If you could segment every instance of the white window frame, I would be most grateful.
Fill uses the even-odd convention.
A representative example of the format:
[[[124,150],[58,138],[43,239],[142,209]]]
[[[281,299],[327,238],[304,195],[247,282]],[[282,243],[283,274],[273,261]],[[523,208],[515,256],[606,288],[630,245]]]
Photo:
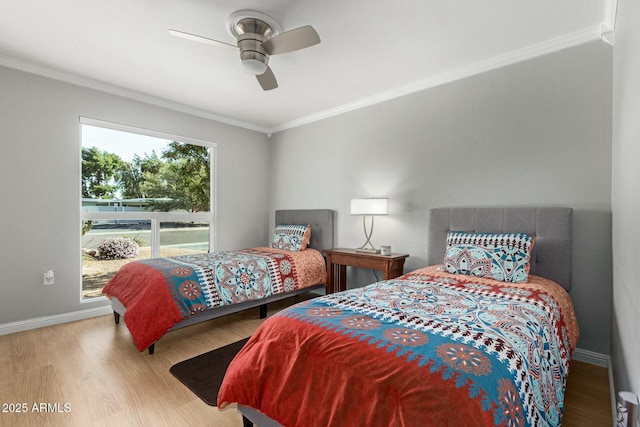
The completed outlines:
[[[217,232],[216,209],[217,203],[217,143],[145,129],[81,116],[79,125],[80,141],[80,149],[79,160],[82,164],[82,125],[87,125],[99,127],[190,144],[202,146],[210,148],[210,203],[209,212],[198,212],[194,213],[184,212],[96,212],[84,211],[82,205],[82,187],[80,179],[79,192],[79,199],[81,221],[93,220],[130,219],[151,220],[151,257],[160,257],[160,223],[174,221],[178,222],[197,221],[204,221],[209,223],[209,252],[215,252]],[[81,260],[80,283],[80,302],[92,302],[104,297],[84,299],[82,293],[82,262]],[[79,244],[82,249],[82,237]]]

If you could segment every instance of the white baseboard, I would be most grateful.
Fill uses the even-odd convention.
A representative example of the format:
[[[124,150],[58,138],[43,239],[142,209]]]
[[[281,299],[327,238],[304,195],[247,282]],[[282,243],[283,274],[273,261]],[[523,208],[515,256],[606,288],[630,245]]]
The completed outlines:
[[[0,335],[4,335],[19,332],[70,322],[104,315],[113,313],[110,305],[101,307],[62,314],[49,316],[4,324],[0,324]]]
[[[616,427],[616,415],[617,411],[616,404],[617,402],[612,367],[610,361],[610,356],[578,348],[575,348],[573,355],[573,359],[594,365],[607,368],[609,385],[613,425],[612,427]]]
[[[572,358],[578,361],[583,362],[602,367],[609,368],[610,363],[610,359],[609,355],[607,355],[587,350],[576,348],[573,353]]]
[[[608,371],[609,377],[609,382],[610,396],[612,413],[613,423],[613,427],[617,427],[617,404],[616,391],[614,381],[613,372],[613,368],[610,364]]]

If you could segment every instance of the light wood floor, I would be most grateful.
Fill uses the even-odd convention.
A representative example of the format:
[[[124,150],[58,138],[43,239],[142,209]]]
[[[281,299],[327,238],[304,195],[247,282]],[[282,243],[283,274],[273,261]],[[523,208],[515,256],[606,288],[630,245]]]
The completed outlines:
[[[251,335],[261,322],[258,318],[257,309],[248,311],[169,333],[156,344],[156,354],[139,353],[134,347],[125,325],[115,326],[112,316],[104,316],[15,334],[0,336],[0,402],[4,410],[15,409],[11,404],[27,404],[27,413],[12,413],[0,412],[0,426],[174,426],[242,426],[241,418],[233,407],[222,412],[205,404],[170,374],[168,369],[175,363]],[[568,383],[563,426],[612,426],[607,369],[574,361]],[[273,304],[269,309],[270,314],[284,306]],[[42,406],[45,412],[34,412]]]

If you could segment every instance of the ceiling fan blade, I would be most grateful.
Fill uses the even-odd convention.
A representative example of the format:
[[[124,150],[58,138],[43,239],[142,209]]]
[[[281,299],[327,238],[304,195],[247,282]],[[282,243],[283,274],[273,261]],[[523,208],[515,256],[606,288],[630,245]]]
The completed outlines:
[[[261,46],[271,55],[285,53],[309,47],[314,45],[320,43],[320,37],[313,27],[308,25],[284,32],[273,37],[264,42]]]
[[[256,76],[256,77],[262,88],[266,91],[274,89],[278,87],[278,84],[274,74],[269,66],[263,74]]]
[[[168,31],[170,35],[197,42],[212,45],[217,47],[232,48],[237,49],[239,48],[235,45],[204,37],[181,31],[170,29]]]

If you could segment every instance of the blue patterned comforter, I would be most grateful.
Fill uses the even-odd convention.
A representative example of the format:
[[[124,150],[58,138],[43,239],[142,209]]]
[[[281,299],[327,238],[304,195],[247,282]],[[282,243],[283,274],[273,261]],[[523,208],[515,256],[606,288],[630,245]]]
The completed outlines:
[[[533,276],[529,283],[516,284],[449,274],[430,267],[395,279],[315,299],[286,309],[263,324],[230,366],[219,394],[219,407],[233,402],[254,407],[285,425],[326,425],[427,426],[432,425],[559,426],[562,418],[565,387],[571,352],[577,340],[577,326],[572,305],[564,289],[551,281]],[[261,360],[278,360],[283,362],[262,365]]]

